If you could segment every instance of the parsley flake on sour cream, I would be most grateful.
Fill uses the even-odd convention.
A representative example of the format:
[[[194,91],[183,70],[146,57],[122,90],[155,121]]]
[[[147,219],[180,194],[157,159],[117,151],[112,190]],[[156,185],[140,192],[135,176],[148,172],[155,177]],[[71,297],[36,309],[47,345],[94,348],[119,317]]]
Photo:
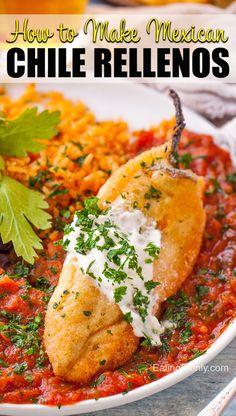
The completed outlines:
[[[153,289],[160,283],[152,281],[153,273],[153,263],[158,258],[161,245],[161,235],[154,220],[149,219],[138,209],[127,210],[123,199],[119,198],[105,210],[100,210],[98,206],[98,200],[95,196],[85,200],[85,208],[81,211],[76,212],[74,219],[71,225],[66,226],[63,244],[68,253],[66,261],[76,262],[81,271],[92,279],[94,283],[109,300],[118,304],[126,320],[132,325],[135,336],[146,338],[150,345],[157,346],[161,344],[160,336],[165,330],[153,313],[154,306],[158,300],[157,296]]]

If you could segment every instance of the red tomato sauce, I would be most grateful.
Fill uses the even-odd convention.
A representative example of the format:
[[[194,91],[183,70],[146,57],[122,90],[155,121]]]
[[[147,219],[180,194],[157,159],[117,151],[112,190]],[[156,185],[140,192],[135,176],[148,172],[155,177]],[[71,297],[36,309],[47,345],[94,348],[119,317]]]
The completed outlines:
[[[206,227],[202,247],[193,272],[176,295],[166,301],[162,308],[161,318],[174,320],[176,328],[168,331],[163,337],[162,347],[157,349],[140,347],[131,360],[124,367],[112,372],[101,373],[88,387],[65,382],[54,375],[44,349],[42,340],[44,317],[48,301],[58,280],[64,259],[64,254],[60,246],[53,243],[62,236],[60,230],[44,237],[44,251],[40,253],[33,269],[15,259],[15,265],[5,270],[1,269],[0,290],[0,396],[1,402],[16,403],[39,403],[59,406],[91,398],[98,398],[121,393],[125,394],[130,390],[158,379],[173,371],[178,367],[203,354],[207,349],[222,332],[235,315],[236,307],[236,176],[233,169],[229,154],[215,145],[211,137],[192,133],[185,131],[180,144],[179,157],[180,164],[184,167],[189,167],[196,173],[205,177],[206,189],[204,200],[207,217]],[[164,142],[164,138],[153,131],[139,133],[131,149],[134,154]]]

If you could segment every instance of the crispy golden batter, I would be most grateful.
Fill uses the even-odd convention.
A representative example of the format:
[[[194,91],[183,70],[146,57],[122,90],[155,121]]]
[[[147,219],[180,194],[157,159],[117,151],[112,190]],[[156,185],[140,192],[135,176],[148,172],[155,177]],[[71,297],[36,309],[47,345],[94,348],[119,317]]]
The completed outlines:
[[[192,269],[200,248],[205,222],[205,215],[202,202],[203,180],[189,171],[183,171],[173,168],[169,161],[171,149],[171,143],[150,150],[131,160],[114,174],[101,189],[98,194],[101,206],[106,206],[107,201],[112,202],[122,194],[127,204],[127,209],[137,201],[139,209],[143,210],[146,215],[155,219],[162,234],[162,243],[159,259],[155,261],[153,278],[162,284],[155,289],[159,295],[159,301],[156,307],[169,296],[177,291]],[[45,343],[47,352],[55,374],[67,380],[82,383],[88,382],[101,371],[114,369],[128,361],[137,348],[139,341],[134,335],[131,326],[123,320],[122,314],[118,306],[110,303],[107,299],[93,284],[91,278],[87,277],[72,263],[65,264],[57,287],[49,303],[45,325]],[[86,311],[93,311],[88,317]],[[150,192],[155,188],[154,193]]]
[[[72,264],[65,264],[62,271],[58,285],[50,301],[46,317],[44,339],[48,355],[53,367],[54,372],[57,376],[61,376],[67,380],[82,383],[86,383],[96,374],[101,371],[114,369],[126,362],[127,360],[137,348],[139,341],[134,335],[132,328],[128,323],[123,320],[123,316],[119,307],[115,304],[111,304],[107,299],[94,285],[90,277],[84,276],[79,269],[79,268]],[[90,310],[92,315],[88,315]]]
[[[147,216],[154,218],[161,232],[161,247],[159,259],[154,262],[154,279],[162,284],[156,288],[159,296],[159,302],[163,302],[168,297],[177,292],[183,282],[191,271],[200,249],[205,223],[205,212],[203,207],[202,196],[204,188],[204,181],[192,172],[173,168],[169,161],[169,157],[171,150],[171,142],[145,152],[130,161],[115,172],[112,176],[102,187],[98,195],[104,205],[107,201],[112,202],[120,195],[124,195],[128,206],[132,207],[133,203],[137,201],[139,209],[143,210]],[[160,197],[147,198],[151,186],[160,191]]]

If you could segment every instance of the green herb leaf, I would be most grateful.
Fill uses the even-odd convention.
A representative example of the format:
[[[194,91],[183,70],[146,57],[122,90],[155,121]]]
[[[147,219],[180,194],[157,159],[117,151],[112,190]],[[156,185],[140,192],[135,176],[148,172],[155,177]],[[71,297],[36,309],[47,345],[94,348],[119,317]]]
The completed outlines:
[[[28,366],[26,362],[24,362],[20,364],[16,364],[14,367],[14,373],[18,375],[20,375],[24,373],[28,368]]]
[[[45,182],[49,173],[49,171],[47,170],[43,171],[39,171],[35,176],[29,178],[29,185],[32,187],[34,187],[38,185],[42,186]]]
[[[169,305],[167,309],[165,310],[163,318],[167,320],[169,320],[175,323],[176,323],[177,327],[180,328],[185,324],[185,321],[187,313],[188,308],[191,306],[190,302],[187,296],[184,292],[180,291],[181,292],[178,292],[176,296],[172,297],[170,297],[167,301]]]
[[[89,154],[84,154],[86,155],[83,155],[79,157],[78,158],[73,160],[73,162],[77,164],[78,164],[81,168],[85,160],[88,155]]]
[[[192,357],[188,360],[191,361],[197,358],[206,353],[206,350],[193,350],[191,352],[193,353]]]
[[[226,180],[232,183],[232,184],[236,184],[236,172],[234,172],[228,175],[226,175]]]
[[[30,384],[34,383],[33,382],[33,375],[31,374],[27,374],[26,373],[25,378],[28,382]]]
[[[204,275],[209,273],[209,270],[206,268],[200,268],[197,272],[198,275]]]
[[[152,280],[146,282],[144,283],[146,290],[147,288],[148,293],[150,293],[152,289],[153,289],[157,286],[160,285],[160,282],[156,282]]]
[[[208,294],[209,292],[209,288],[203,285],[196,285],[196,290],[197,294],[200,298]]]
[[[180,343],[182,344],[186,344],[189,340],[192,335],[191,324],[193,323],[189,322],[186,322],[185,327],[181,332],[180,335]]]
[[[227,281],[226,277],[222,274],[220,274],[217,276],[220,281],[224,283],[225,282]]]
[[[36,316],[33,320],[29,320],[28,323],[21,323],[21,315],[17,315],[9,313],[5,311],[1,311],[0,316],[8,319],[8,323],[0,325],[0,332],[3,332],[11,341],[14,345],[18,348],[24,349],[28,355],[37,354],[37,366],[39,363],[41,367],[45,360],[45,355],[42,348],[42,339],[39,333],[39,329],[43,324],[43,318],[41,314]]]
[[[85,310],[84,312],[83,310],[83,314],[88,317],[89,316],[91,316],[92,312],[88,310]]]
[[[69,219],[71,214],[71,212],[70,211],[65,209],[66,210],[63,210],[62,209],[61,214],[65,219]]]
[[[20,277],[24,277],[28,275],[30,271],[30,268],[26,266],[22,261],[21,263],[19,263],[15,266],[14,271],[15,274]]]
[[[91,197],[87,199],[84,202],[85,209],[91,214],[99,214],[101,211],[98,206],[98,201],[99,201],[97,197]]]
[[[137,370],[139,374],[141,374],[145,371],[147,371],[148,367],[149,366],[145,363],[139,363],[141,364],[137,364]]]
[[[156,259],[158,259],[160,251],[160,248],[156,246],[153,242],[149,242],[151,243],[148,243],[144,251],[148,253],[149,256],[153,258],[154,259],[150,261],[152,262]]]
[[[126,294],[127,290],[127,287],[125,286],[121,286],[117,288],[115,288],[114,293],[114,299],[116,303],[120,302],[125,294]]]
[[[153,186],[151,185],[148,191],[148,192],[145,193],[144,198],[147,199],[156,199],[158,202],[161,197],[161,192]]]
[[[49,139],[58,133],[56,127],[59,122],[60,113],[58,111],[50,113],[46,110],[38,114],[37,113],[37,107],[34,107],[27,110],[17,118],[14,120],[2,120],[0,124],[0,153],[4,155],[21,157],[26,155],[27,152],[37,153],[44,148],[44,144],[36,140],[40,139]]]
[[[190,165],[193,160],[193,158],[191,154],[189,153],[184,153],[186,154],[179,155],[178,160],[178,162],[182,164],[186,169],[189,168]]]
[[[68,189],[64,188],[65,189],[59,189],[59,187],[56,187],[48,196],[48,198],[52,198],[59,195],[64,195],[68,193]]]
[[[207,196],[210,196],[214,194],[219,192],[220,193],[224,192],[223,191],[220,184],[217,180],[218,179],[212,178],[211,177],[212,186],[209,190],[205,192],[206,197]]]
[[[126,312],[124,315],[124,320],[125,320],[129,323],[131,324],[133,322],[133,318],[131,314],[131,312]]]
[[[133,303],[135,307],[136,311],[137,310],[143,321],[144,322],[146,317],[148,314],[147,307],[149,303],[149,299],[148,296],[143,295],[141,291],[138,289],[136,289],[136,291],[133,297]]]
[[[153,381],[157,380],[157,378],[156,374],[149,369],[147,371],[148,379]]]
[[[148,348],[152,347],[152,343],[150,338],[148,337],[146,337],[141,343],[140,345],[146,348]]]
[[[98,377],[99,378],[91,383],[91,387],[95,387],[100,384],[105,380],[105,376],[106,375],[102,374]]]
[[[44,211],[48,206],[41,193],[28,189],[23,185],[11,178],[4,175],[0,183],[0,234],[4,244],[12,241],[17,257],[22,256],[26,262],[33,264],[36,254],[35,249],[42,249],[41,240],[35,233],[31,225],[31,224],[40,229],[46,229],[50,227],[50,215]]]

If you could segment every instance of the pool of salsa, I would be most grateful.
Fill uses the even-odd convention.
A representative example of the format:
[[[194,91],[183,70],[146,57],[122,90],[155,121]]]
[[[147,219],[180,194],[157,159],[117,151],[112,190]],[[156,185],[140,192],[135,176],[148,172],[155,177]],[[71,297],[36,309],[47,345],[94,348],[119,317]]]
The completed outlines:
[[[37,403],[61,406],[92,398],[98,398],[121,393],[126,394],[130,390],[158,379],[173,371],[180,366],[204,353],[225,328],[231,319],[235,316],[236,303],[236,174],[231,162],[229,153],[216,146],[211,137],[185,131],[181,140],[179,155],[179,161],[182,167],[190,168],[196,173],[205,177],[206,185],[204,200],[207,217],[206,229],[201,250],[193,272],[176,295],[166,301],[162,308],[161,317],[175,322],[175,329],[167,331],[163,337],[161,349],[140,347],[131,360],[124,367],[112,372],[103,372],[101,367],[101,372],[89,386],[80,386],[66,382],[55,376],[45,353],[42,338],[43,334],[44,316],[48,301],[57,283],[64,258],[64,254],[60,245],[54,245],[61,237],[63,224],[70,219],[65,207],[54,221],[54,231],[44,235],[44,250],[39,256],[34,266],[30,267],[16,259],[13,253],[8,254],[10,265],[4,266],[5,253],[1,253],[0,258],[3,266],[0,270],[0,402],[17,403]],[[134,154],[164,142],[164,138],[153,131],[139,132],[130,152]]]

